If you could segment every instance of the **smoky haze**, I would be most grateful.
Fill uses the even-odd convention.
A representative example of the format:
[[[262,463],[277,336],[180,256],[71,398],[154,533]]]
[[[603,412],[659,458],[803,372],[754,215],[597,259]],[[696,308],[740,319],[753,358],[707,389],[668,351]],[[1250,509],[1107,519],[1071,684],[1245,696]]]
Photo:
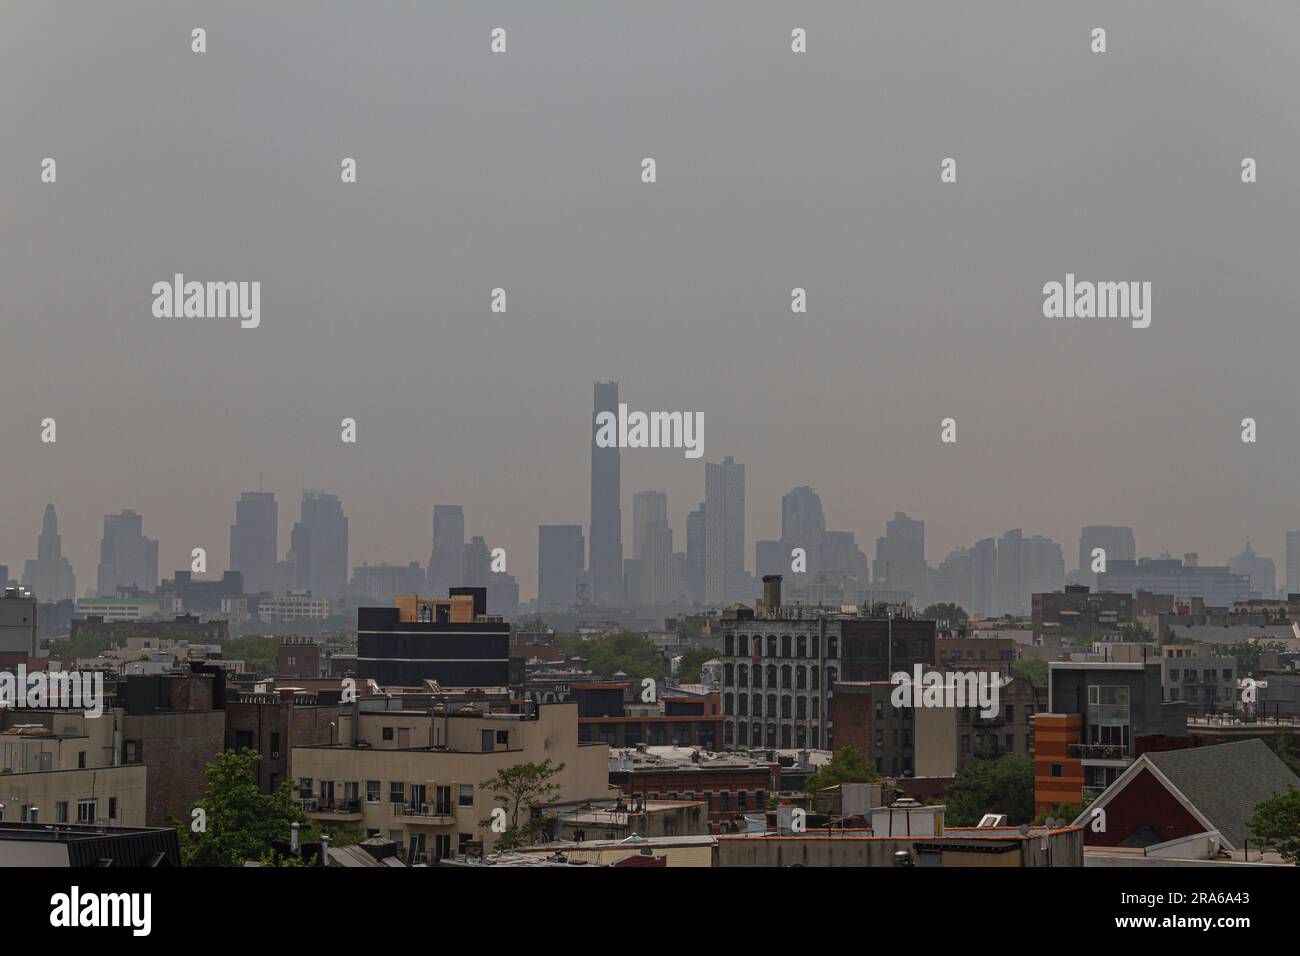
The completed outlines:
[[[634,491],[666,490],[675,550],[684,550],[686,514],[704,497],[704,463],[731,455],[746,465],[746,566],[756,539],[779,537],[780,495],[804,483],[821,493],[829,527],[855,531],[868,554],[895,509],[926,521],[930,564],[954,547],[1016,527],[1058,539],[1071,567],[1081,524],[1133,524],[1140,553],[1199,551],[1202,563],[1222,563],[1247,540],[1282,566],[1284,530],[1299,526],[1300,419],[1295,415],[1300,139],[1293,98],[1300,69],[1300,9],[1294,3],[772,3],[28,3],[0,3],[0,444],[6,507],[0,510],[0,559],[16,577],[34,552],[44,504],[54,502],[80,594],[93,585],[103,515],[134,507],[160,545],[160,574],[189,566],[191,548],[207,548],[210,574],[224,568],[235,501],[244,489],[277,492],[283,553],[303,487],[338,493],[350,522],[350,563],[428,560],[434,503],[463,504],[467,532],[505,550],[524,597],[535,593],[538,524],[588,522],[592,382],[615,380],[631,409],[703,412],[704,459],[661,448],[622,452],[622,513],[627,554]],[[154,318],[150,287],[178,272],[193,280],[261,281],[261,327],[244,331],[235,320]],[[1152,324],[1043,318],[1042,286],[1065,278],[1152,282]],[[508,29],[508,54],[489,54],[489,31]],[[809,313],[791,314],[790,289],[807,288]],[[958,443],[940,444],[939,421],[956,417]],[[341,158],[357,158],[358,183],[340,183]],[[808,54],[789,52],[793,27],[808,30]],[[1106,27],[1109,52],[1090,53],[1089,32]],[[957,183],[939,183],[939,161],[957,159]],[[1259,183],[1240,182],[1244,156],[1259,161]],[[508,290],[508,313],[489,312],[492,288]],[[58,160],[58,183],[39,182],[44,156]],[[193,27],[207,29],[208,53],[189,52]],[[1242,444],[1240,420],[1259,422],[1259,443]],[[340,442],[342,418],[357,419],[358,443]],[[44,417],[57,419],[57,444],[39,442]],[[645,156],[658,161],[658,183],[640,183]]]

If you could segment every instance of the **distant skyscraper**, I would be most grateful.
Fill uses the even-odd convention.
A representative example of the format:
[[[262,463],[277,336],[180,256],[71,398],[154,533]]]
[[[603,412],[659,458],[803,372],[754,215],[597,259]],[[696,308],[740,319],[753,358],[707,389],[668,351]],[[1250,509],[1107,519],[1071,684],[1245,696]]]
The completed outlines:
[[[700,604],[704,603],[705,553],[706,527],[705,514],[706,510],[705,503],[701,502],[698,508],[688,514],[687,526],[686,575],[686,587],[693,603]]]
[[[997,545],[994,538],[986,538],[976,542],[971,554],[971,606],[967,609],[970,613],[985,617],[994,616],[996,603],[995,592],[997,573]]]
[[[1300,531],[1287,531],[1286,536],[1286,565],[1287,587],[1288,593],[1300,594]]]
[[[997,613],[1027,616],[1032,611],[1032,594],[1060,591],[1064,585],[1064,560],[1059,544],[1043,536],[1024,537],[1020,528],[1006,532],[997,544]]]
[[[141,515],[132,510],[124,510],[119,515],[105,515],[100,561],[98,566],[97,585],[100,596],[115,596],[120,588],[135,588],[151,595],[158,584],[158,541],[143,536]]]
[[[75,588],[75,577],[70,562],[61,554],[61,538],[58,532],[57,517],[53,503],[47,505],[43,517],[42,530],[38,540],[38,557],[26,561],[21,584],[36,597],[39,603],[52,603],[76,597]],[[6,580],[0,581],[0,589],[7,583],[8,571],[3,575]]]
[[[820,543],[820,537],[827,529],[820,497],[810,486],[799,486],[782,497],[781,536],[783,540],[791,542],[793,546],[808,547],[810,542]]]
[[[929,603],[953,603],[971,613],[973,605],[973,550],[963,547],[959,547],[951,551],[935,571],[933,588],[929,598]]]
[[[230,570],[242,572],[246,593],[273,592],[276,588],[276,566],[278,554],[278,507],[273,493],[245,491],[236,504],[236,521],[230,528]]]
[[[705,546],[704,589],[706,604],[721,605],[751,597],[744,567],[745,527],[744,465],[735,463],[729,455],[723,463],[706,463]]]
[[[672,532],[668,523],[666,494],[659,491],[643,491],[633,496],[633,554],[638,562],[639,585],[638,590],[641,602],[648,605],[660,605],[668,603],[670,597],[672,546]]]
[[[1081,531],[1079,543],[1079,561],[1080,579],[1096,590],[1096,573],[1091,570],[1093,563],[1093,551],[1098,548],[1104,549],[1107,562],[1114,560],[1135,560],[1136,554],[1134,531],[1130,526],[1084,526]]]
[[[584,541],[581,525],[541,525],[539,529],[538,576],[538,604],[540,608],[552,610],[567,610],[577,602],[578,580],[584,565]]]
[[[294,526],[291,539],[291,547],[294,557],[297,588],[310,591],[314,597],[323,597],[333,601],[345,596],[348,577],[348,520],[342,510],[340,499],[335,495],[317,491],[304,491],[301,506],[301,519]]]
[[[599,604],[621,603],[623,592],[623,553],[621,537],[620,480],[620,449],[616,447],[597,447],[596,417],[602,412],[610,412],[617,416],[619,403],[617,382],[594,384],[594,404],[591,422],[591,454],[590,563],[594,601]]]
[[[490,553],[484,538],[480,536],[474,536],[470,544],[464,546],[461,574],[461,586],[487,588],[489,584],[490,570]]]
[[[1276,569],[1272,559],[1257,556],[1248,541],[1242,552],[1228,562],[1228,568],[1232,573],[1245,575],[1249,578],[1252,591],[1258,592],[1261,598],[1273,598],[1276,590]]]
[[[450,588],[462,585],[462,568],[465,545],[465,528],[463,507],[459,505],[435,505],[433,513],[433,539],[428,571],[428,583],[431,594],[438,598],[446,597]]]
[[[875,581],[892,590],[905,590],[912,592],[914,605],[921,606],[925,598],[927,571],[924,552],[924,522],[911,519],[903,512],[896,512],[894,518],[888,522],[886,536],[877,539],[874,573]]]

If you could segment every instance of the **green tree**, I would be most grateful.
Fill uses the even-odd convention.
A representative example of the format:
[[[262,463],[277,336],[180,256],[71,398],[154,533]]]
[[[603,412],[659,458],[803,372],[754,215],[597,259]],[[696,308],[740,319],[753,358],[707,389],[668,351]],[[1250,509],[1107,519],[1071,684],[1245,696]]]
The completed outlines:
[[[1121,641],[1139,643],[1154,641],[1154,637],[1150,629],[1136,622],[1125,622],[1119,629]]]
[[[1275,850],[1290,864],[1300,864],[1300,791],[1291,785],[1286,794],[1280,794],[1258,804],[1254,816],[1249,824],[1250,833],[1260,844]]]
[[[717,656],[718,652],[714,650],[703,648],[693,648],[686,651],[682,654],[676,679],[682,683],[695,683],[699,681],[701,668],[703,664]]]
[[[643,635],[629,632],[604,636],[585,641],[576,637],[566,636],[556,642],[567,656],[578,656],[588,660],[592,671],[597,675],[609,679],[620,670],[626,673],[635,686],[639,687],[641,680],[647,677],[659,679],[666,676],[666,665],[660,650]]]
[[[947,794],[946,822],[953,826],[974,826],[985,813],[1006,814],[1010,823],[1017,824],[1030,821],[1034,815],[1034,773],[1032,759],[1025,757],[1007,755],[993,760],[983,759],[973,760],[960,767]]]
[[[262,859],[270,850],[273,839],[289,839],[293,822],[304,823],[307,819],[293,797],[290,782],[284,781],[271,796],[261,793],[257,784],[257,765],[262,758],[257,752],[247,749],[241,752],[228,750],[220,754],[207,768],[208,787],[205,796],[196,803],[203,829],[193,832],[194,819],[174,822],[181,838],[182,864],[188,866],[234,867],[243,865],[246,861]]]
[[[1024,678],[1035,688],[1043,688],[1047,687],[1048,669],[1048,662],[1040,657],[1033,657],[1013,662],[1011,666],[1011,675],[1015,677]]]
[[[1238,677],[1253,675],[1259,675],[1261,655],[1265,652],[1285,652],[1288,648],[1284,642],[1276,641],[1254,641],[1246,640],[1231,644],[1228,648],[1229,653],[1235,660]]]
[[[495,848],[500,851],[531,844],[544,823],[540,818],[533,819],[533,812],[537,807],[553,800],[562,789],[550,779],[564,770],[565,764],[553,765],[549,758],[541,763],[526,763],[499,770],[493,778],[482,782],[480,786],[493,792],[496,800],[505,812],[506,825],[504,831],[498,831]],[[495,820],[490,817],[480,821],[480,826],[492,830]]]
[[[222,657],[227,660],[241,660],[246,662],[250,669],[258,673],[272,673],[276,670],[279,638],[271,635],[251,634],[238,637],[230,637],[221,646]]]
[[[949,602],[930,604],[921,613],[920,618],[931,620],[946,620],[955,625],[968,619],[967,612],[957,604]]]
[[[812,794],[817,791],[845,783],[867,783],[880,781],[880,777],[874,765],[857,749],[851,746],[847,746],[834,753],[831,760],[818,771],[807,777],[805,787],[807,793]]]

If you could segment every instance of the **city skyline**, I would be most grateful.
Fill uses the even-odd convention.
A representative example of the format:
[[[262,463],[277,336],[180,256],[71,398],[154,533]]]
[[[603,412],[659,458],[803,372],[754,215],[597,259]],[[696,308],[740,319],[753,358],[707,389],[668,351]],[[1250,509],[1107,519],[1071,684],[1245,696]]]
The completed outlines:
[[[910,5],[813,10],[804,16],[815,56],[791,60],[787,5],[750,3],[739,18],[721,6],[648,21],[629,8],[558,26],[544,9],[512,8],[510,55],[484,58],[475,11],[335,8],[326,30],[278,7],[205,10],[212,45],[204,60],[188,52],[189,13],[158,4],[127,17],[89,6],[63,44],[15,44],[0,61],[0,98],[19,149],[0,154],[5,193],[7,219],[24,225],[0,236],[0,280],[17,334],[0,355],[8,501],[0,520],[0,560],[19,568],[51,500],[81,589],[93,579],[102,516],[128,507],[146,516],[163,571],[187,566],[194,546],[220,555],[239,493],[266,487],[291,503],[303,488],[325,487],[348,503],[349,562],[428,559],[428,508],[458,501],[531,590],[538,525],[590,522],[587,415],[593,379],[614,379],[631,407],[696,411],[708,418],[704,461],[650,448],[622,452],[622,511],[640,489],[664,490],[677,537],[702,496],[705,460],[746,463],[746,542],[779,538],[779,497],[811,481],[837,528],[854,530],[865,551],[895,510],[925,519],[931,559],[1016,526],[1066,544],[1088,523],[1131,525],[1160,549],[1224,560],[1246,541],[1281,563],[1284,530],[1300,526],[1300,504],[1289,479],[1300,467],[1300,421],[1290,414],[1291,288],[1300,188],[1284,157],[1300,155],[1300,130],[1282,123],[1296,66],[1270,20],[1194,7],[1174,23],[1156,6],[1106,9],[1113,49],[1096,57],[1072,11],[1007,3],[981,10]],[[1152,325],[1045,319],[1041,288],[1069,274],[1151,281]],[[175,274],[260,280],[260,325],[154,317],[150,287]],[[62,36],[67,28],[49,4],[15,8],[9,36]],[[225,144],[211,153],[174,133],[171,118],[198,109]],[[356,84],[321,85],[367,41],[388,51]],[[23,92],[37,83],[64,107],[33,111]],[[43,155],[59,159],[58,184],[36,181]],[[1259,158],[1259,182],[1240,182],[1242,155]],[[339,184],[341,157],[356,156],[358,182]],[[940,185],[939,162],[956,157],[958,181]],[[490,312],[491,289],[509,290],[509,312]],[[790,313],[791,288],[807,289],[808,313]],[[659,159],[657,183],[639,181],[644,156]],[[1239,441],[1245,416],[1259,421],[1258,444]],[[956,444],[940,443],[940,421],[956,418]],[[357,444],[339,442],[342,419],[357,421]],[[39,441],[44,418],[58,421],[57,444]],[[213,96],[211,70],[227,77],[229,95]],[[1125,142],[1130,162],[1113,163],[1113,142]],[[131,157],[110,169],[92,157]],[[1222,64],[1215,77],[1189,65]]]

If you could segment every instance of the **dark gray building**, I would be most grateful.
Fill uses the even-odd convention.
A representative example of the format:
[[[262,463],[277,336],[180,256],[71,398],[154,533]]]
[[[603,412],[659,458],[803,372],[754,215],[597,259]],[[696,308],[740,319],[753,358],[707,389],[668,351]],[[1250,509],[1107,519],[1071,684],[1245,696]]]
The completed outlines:
[[[617,382],[597,383],[594,387],[594,400],[591,424],[591,449],[590,566],[594,601],[600,604],[621,604],[623,597],[623,552],[621,540],[620,473],[620,450],[617,446],[602,448],[596,444],[597,429],[596,420],[599,413],[608,412],[617,417],[619,402]]]
[[[274,591],[276,587],[276,566],[278,555],[278,506],[273,492],[244,491],[236,504],[236,518],[230,529],[230,570],[242,573],[245,591],[253,594]]]

